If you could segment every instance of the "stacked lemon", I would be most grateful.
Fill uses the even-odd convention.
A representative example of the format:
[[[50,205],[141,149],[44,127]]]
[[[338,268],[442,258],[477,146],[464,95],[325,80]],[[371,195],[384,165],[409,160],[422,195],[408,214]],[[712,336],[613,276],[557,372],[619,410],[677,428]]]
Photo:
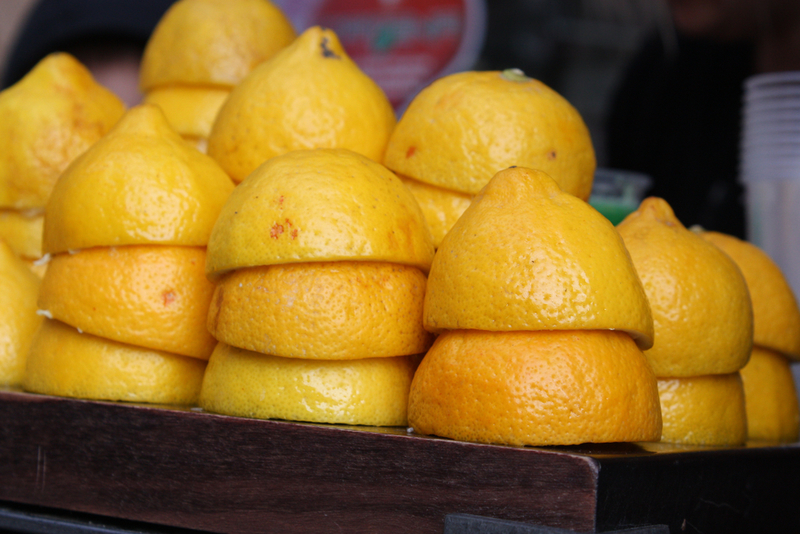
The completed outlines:
[[[463,72],[439,78],[415,97],[399,121],[388,142],[384,164],[399,175],[411,190],[422,207],[437,246],[470,202],[495,173],[512,165],[542,170],[556,180],[563,190],[585,200],[589,198],[596,164],[595,155],[588,129],[577,110],[563,97],[539,81],[527,77],[516,68],[500,72]]]
[[[18,255],[30,263],[41,257],[41,247],[44,207],[56,180],[69,163],[110,130],[124,112],[124,105],[114,94],[95,82],[88,70],[69,54],[55,53],[44,58],[19,82],[0,93],[0,239],[5,240]]]
[[[425,301],[424,324],[429,331],[441,333],[421,363],[414,378],[409,401],[409,423],[418,432],[462,440],[513,445],[545,445],[652,440],[660,437],[661,421],[655,377],[640,349],[652,346],[653,323],[645,293],[623,243],[611,223],[582,200],[562,191],[554,180],[542,172],[519,167],[502,170],[493,177],[444,238],[431,266]]]
[[[253,70],[232,92],[219,112],[208,141],[208,151],[238,184],[262,163],[272,157],[294,150],[318,148],[343,148],[357,152],[378,162],[382,160],[388,138],[397,121],[388,99],[378,85],[360,70],[344,51],[337,36],[332,30],[311,26],[291,44]]]
[[[749,362],[741,371],[744,387],[749,439],[788,442],[797,441],[800,430],[800,412],[797,395],[789,360],[800,360],[800,312],[794,293],[780,269],[766,253],[755,245],[726,234],[698,230],[700,236],[722,249],[734,260],[741,270],[748,285],[753,307],[753,347]]]
[[[739,268],[726,254],[682,225],[667,202],[659,198],[652,197],[644,200],[637,210],[624,219],[617,227],[625,242],[644,286],[652,310],[655,329],[655,343],[645,353],[658,379],[663,422],[662,441],[695,445],[730,446],[743,444],[747,436],[747,422],[742,381],[739,372],[749,360],[753,339],[753,312],[747,285]]]
[[[268,0],[180,0],[170,7],[156,26],[145,48],[140,69],[140,87],[145,95],[145,102],[160,105],[174,129],[203,152],[218,111],[233,88],[258,65],[292,42],[296,35],[290,22],[279,8]]]
[[[39,284],[32,272],[42,276],[46,267],[35,262],[41,258],[44,208],[58,175],[70,162],[108,131],[124,113],[124,105],[115,95],[95,82],[88,70],[70,55],[57,52],[44,58],[19,82],[0,93],[0,280],[2,305],[0,309],[0,384],[19,386],[23,377],[28,346],[41,320],[36,314],[35,302]]]
[[[409,387],[419,355],[429,348],[432,336],[421,326],[426,275],[433,257],[432,241],[417,203],[398,178],[380,164],[347,149],[297,150],[271,159],[240,183],[225,205],[215,225],[208,246],[207,274],[217,284],[208,317],[209,330],[220,342],[211,357],[201,391],[200,406],[209,411],[240,416],[318,422],[375,425],[405,425]]]
[[[204,274],[205,248],[215,219],[234,185],[213,160],[188,146],[170,127],[158,107],[144,104],[129,110],[115,128],[77,159],[61,175],[46,206],[43,247],[51,258],[37,298],[41,314],[47,317],[32,341],[23,388],[34,392],[74,397],[164,403],[194,403],[197,398],[206,362],[215,344],[204,323],[213,289]]]
[[[22,384],[25,368],[26,357],[32,338],[41,321],[41,317],[36,314],[36,297],[40,284],[40,280],[4,241],[0,240],[0,308],[2,315],[0,319],[0,386],[18,386]]]

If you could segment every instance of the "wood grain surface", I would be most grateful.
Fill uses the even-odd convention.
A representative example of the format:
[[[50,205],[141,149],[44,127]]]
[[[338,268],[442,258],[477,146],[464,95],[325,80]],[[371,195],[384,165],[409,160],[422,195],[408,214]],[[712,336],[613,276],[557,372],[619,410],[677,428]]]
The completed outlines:
[[[0,390],[0,481],[0,499],[188,528],[224,532],[291,532],[442,532],[446,514],[460,512],[586,530],[594,529],[597,466],[591,458],[554,452],[470,444],[408,435],[403,429],[365,431],[343,427],[245,419],[155,407],[65,399]]]
[[[800,532],[800,447],[758,444],[733,449],[693,449],[660,444],[613,444],[550,448],[524,448],[474,444],[416,435],[403,429],[307,424],[220,416],[182,408],[66,399],[0,389],[0,502],[17,503],[155,524],[216,532],[253,532],[442,533],[447,514],[467,514],[589,532],[659,524],[668,525],[672,533]]]

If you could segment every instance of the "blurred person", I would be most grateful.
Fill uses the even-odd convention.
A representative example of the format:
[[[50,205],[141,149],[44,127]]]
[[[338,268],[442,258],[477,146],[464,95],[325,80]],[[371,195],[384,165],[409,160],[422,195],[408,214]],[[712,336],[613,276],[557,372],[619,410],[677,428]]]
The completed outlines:
[[[745,238],[745,218],[742,187],[738,180],[739,142],[744,79],[759,73],[800,69],[800,0],[667,0],[673,28],[651,34],[631,62],[611,102],[607,122],[608,151],[606,166],[648,173],[655,181],[648,194],[662,197],[670,203],[684,225],[697,225]]]
[[[130,107],[141,102],[142,96],[138,88],[139,64],[145,45],[154,27],[174,0],[38,0],[31,9],[9,51],[2,77],[2,88],[6,88],[19,80],[40,60],[50,53],[58,51],[68,52],[74,56],[90,70],[98,82],[113,91]]]

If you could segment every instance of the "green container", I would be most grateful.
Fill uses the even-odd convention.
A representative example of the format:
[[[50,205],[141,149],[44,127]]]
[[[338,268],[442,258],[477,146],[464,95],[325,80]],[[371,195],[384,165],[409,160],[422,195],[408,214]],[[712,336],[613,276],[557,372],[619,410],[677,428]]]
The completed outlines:
[[[645,174],[615,169],[598,168],[595,173],[593,185],[589,203],[615,225],[622,221],[627,215],[637,209],[645,194],[652,184],[652,179]]]

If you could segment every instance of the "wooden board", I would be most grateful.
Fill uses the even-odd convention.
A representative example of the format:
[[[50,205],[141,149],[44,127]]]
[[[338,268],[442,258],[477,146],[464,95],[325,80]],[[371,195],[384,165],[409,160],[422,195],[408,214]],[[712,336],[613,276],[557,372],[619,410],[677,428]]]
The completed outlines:
[[[603,531],[657,523],[668,524],[672,532],[800,531],[799,501],[800,451],[796,446],[743,448],[726,450],[684,450],[656,445],[617,444],[556,448],[521,448],[464,443],[410,434],[406,430],[293,423],[221,416],[181,408],[87,401],[36,395],[0,389],[0,501],[42,506],[170,526],[221,532],[323,532],[442,533],[447,514],[462,513],[584,531]]]

